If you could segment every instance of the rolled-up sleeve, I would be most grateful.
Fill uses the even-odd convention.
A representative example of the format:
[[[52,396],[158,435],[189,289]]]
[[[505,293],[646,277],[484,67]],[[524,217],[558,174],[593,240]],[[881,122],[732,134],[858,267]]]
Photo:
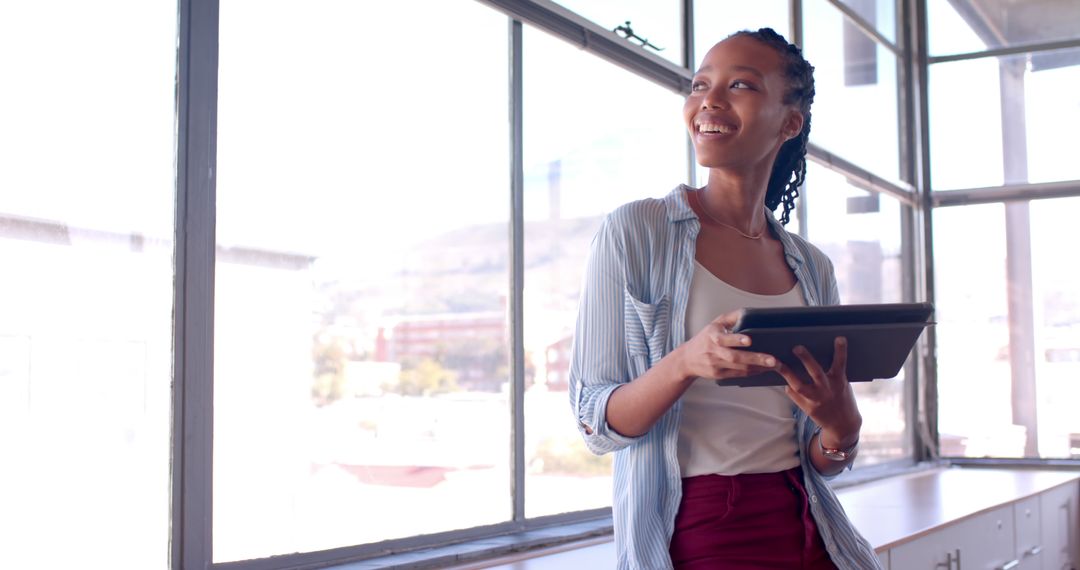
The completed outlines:
[[[624,321],[625,272],[624,257],[625,253],[617,222],[609,215],[593,239],[583,281],[573,342],[569,380],[569,396],[578,427],[589,450],[597,454],[619,450],[639,439],[618,434],[606,422],[606,409],[611,393],[621,385],[632,380],[627,354]]]

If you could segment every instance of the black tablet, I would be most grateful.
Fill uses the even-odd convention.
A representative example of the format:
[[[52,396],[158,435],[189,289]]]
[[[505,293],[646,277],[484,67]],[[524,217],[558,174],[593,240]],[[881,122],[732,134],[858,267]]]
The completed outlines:
[[[771,354],[794,370],[804,370],[801,362],[791,351],[797,345],[804,345],[826,369],[831,365],[835,338],[842,335],[848,339],[847,375],[850,382],[892,378],[898,374],[923,329],[932,324],[933,305],[928,302],[777,308],[746,308],[733,330],[751,337],[752,345],[744,350]],[[782,376],[772,371],[762,374],[718,381],[718,385],[751,386],[787,385]]]

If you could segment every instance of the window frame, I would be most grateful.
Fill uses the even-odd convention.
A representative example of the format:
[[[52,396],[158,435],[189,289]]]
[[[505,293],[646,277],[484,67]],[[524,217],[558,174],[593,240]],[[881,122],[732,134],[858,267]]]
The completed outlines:
[[[522,25],[532,25],[676,93],[689,94],[693,65],[693,0],[682,1],[684,65],[678,66],[548,0],[475,0],[507,14],[511,74],[507,92],[510,99],[511,155],[509,206],[511,210],[511,320],[513,519],[499,524],[319,551],[232,562],[213,563],[212,499],[213,493],[213,344],[219,0],[178,0],[176,211],[175,225],[174,358],[170,567],[178,569],[264,570],[317,568],[366,561],[365,568],[408,564],[414,567],[432,567],[612,533],[610,507],[527,519],[524,514],[524,370],[522,332],[523,234],[522,73]],[[861,189],[885,194],[902,201],[903,267],[917,278],[904,282],[907,300],[932,300],[932,259],[929,244],[929,211],[934,205],[928,189],[925,101],[926,46],[924,0],[898,0],[898,41],[894,44],[837,0],[826,0],[873,40],[898,54],[900,158],[903,183],[893,183],[833,153],[810,144],[808,158],[844,175]],[[914,456],[875,465],[849,482],[888,476],[931,457],[925,441],[937,439],[929,411],[921,421],[918,403],[925,384],[926,404],[933,404],[932,337],[922,340],[917,355],[907,363],[908,425]],[[786,35],[796,43],[802,43],[802,0],[789,0],[790,25]],[[694,181],[696,164],[688,151],[687,179]],[[799,217],[805,221],[805,211],[800,202]]]
[[[933,240],[930,220],[935,209],[940,208],[985,204],[1001,204],[1007,208],[1009,204],[1047,199],[1080,197],[1080,179],[1038,183],[1008,183],[998,186],[935,190],[930,174],[929,127],[928,113],[929,101],[929,90],[926,86],[930,65],[942,63],[1030,54],[1080,47],[1080,37],[1067,39],[993,47],[979,51],[929,56],[929,48],[926,0],[907,0],[915,5],[918,54],[916,64],[921,88],[918,93],[920,104],[919,122],[923,127],[920,137],[919,159],[921,164],[919,187],[924,189],[924,264],[923,273],[928,278],[922,285],[932,299],[934,291],[933,266]],[[943,457],[939,452],[938,412],[936,363],[931,352],[925,359],[930,366],[926,383],[927,394],[924,411],[929,428],[923,439],[927,456],[956,465],[1022,467],[1080,468],[1080,459],[1011,458],[993,457],[984,458],[949,456]],[[1030,259],[1025,257],[1020,262],[1030,264]]]

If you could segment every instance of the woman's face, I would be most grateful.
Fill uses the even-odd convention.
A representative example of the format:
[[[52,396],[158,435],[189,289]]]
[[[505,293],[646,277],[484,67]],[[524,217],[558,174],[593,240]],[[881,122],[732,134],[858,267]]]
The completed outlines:
[[[803,120],[801,113],[795,106],[782,103],[787,84],[782,72],[782,57],[773,48],[751,37],[736,36],[716,44],[705,56],[692,82],[692,90],[684,105],[684,118],[695,148],[698,162],[703,166],[741,171],[763,168],[766,177],[771,170],[772,163],[780,146],[801,131]]]

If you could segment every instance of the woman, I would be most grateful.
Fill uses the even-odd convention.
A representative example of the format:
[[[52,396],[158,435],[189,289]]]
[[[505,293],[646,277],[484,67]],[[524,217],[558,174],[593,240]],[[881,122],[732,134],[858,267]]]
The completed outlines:
[[[613,507],[618,568],[661,569],[832,568],[865,570],[879,567],[873,550],[851,525],[825,479],[851,466],[862,420],[845,374],[846,342],[838,338],[831,367],[825,369],[803,349],[795,351],[806,369],[790,370],[771,355],[753,352],[751,338],[730,332],[742,307],[839,304],[831,262],[818,249],[784,230],[805,172],[805,154],[814,89],[812,68],[796,47],[767,27],[755,32],[740,32],[715,45],[704,58],[684,107],[684,118],[700,164],[709,168],[709,181],[701,190],[680,186],[663,199],[631,202],[610,213],[594,239],[580,306],[571,369],[571,402],[586,444],[595,454],[615,451]],[[782,374],[787,387],[723,387],[723,380],[772,369]],[[769,212],[783,204],[780,223]]]

